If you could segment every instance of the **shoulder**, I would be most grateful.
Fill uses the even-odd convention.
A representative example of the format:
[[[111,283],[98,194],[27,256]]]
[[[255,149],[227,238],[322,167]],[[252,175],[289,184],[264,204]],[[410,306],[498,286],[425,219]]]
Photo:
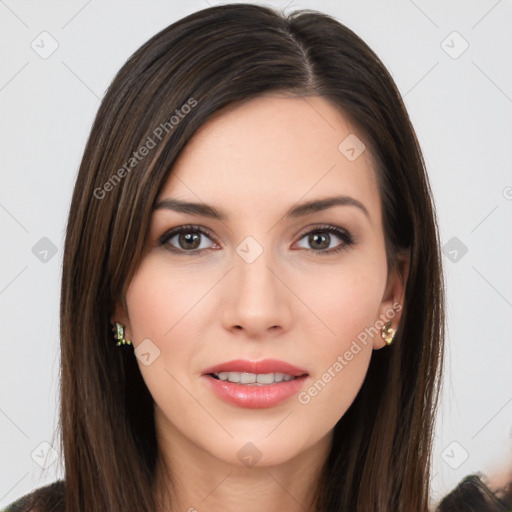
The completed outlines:
[[[64,497],[65,483],[62,479],[53,483],[36,489],[18,499],[10,504],[0,512],[64,512]]]

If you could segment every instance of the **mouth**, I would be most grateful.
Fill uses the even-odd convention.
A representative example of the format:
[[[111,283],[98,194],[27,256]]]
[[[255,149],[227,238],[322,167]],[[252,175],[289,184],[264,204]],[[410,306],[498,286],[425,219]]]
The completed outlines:
[[[273,407],[285,401],[300,391],[309,375],[307,371],[283,361],[266,359],[262,361],[234,360],[206,369],[202,375],[209,387],[217,397],[231,405],[253,409],[268,408]]]
[[[242,383],[258,383],[265,384],[275,382],[280,382],[290,380],[296,377],[300,377],[309,374],[306,370],[284,361],[273,359],[266,359],[259,361],[253,361],[240,359],[225,362],[208,368],[203,371],[203,375],[211,375],[220,380],[227,380],[231,382]]]
[[[273,373],[258,374],[246,372],[221,372],[207,374],[215,379],[222,381],[227,381],[233,383],[245,385],[256,385],[261,386],[270,385],[275,383],[286,382],[299,378],[301,376],[294,376],[289,374],[277,372]]]

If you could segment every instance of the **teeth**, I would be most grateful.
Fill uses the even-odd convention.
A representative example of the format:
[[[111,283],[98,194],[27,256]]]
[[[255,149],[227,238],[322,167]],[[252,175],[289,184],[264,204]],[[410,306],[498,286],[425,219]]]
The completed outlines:
[[[283,381],[289,381],[296,378],[291,375],[280,373],[257,374],[244,372],[221,372],[217,374],[214,374],[219,380],[233,382],[231,383],[250,384],[256,384],[265,385],[282,382]]]

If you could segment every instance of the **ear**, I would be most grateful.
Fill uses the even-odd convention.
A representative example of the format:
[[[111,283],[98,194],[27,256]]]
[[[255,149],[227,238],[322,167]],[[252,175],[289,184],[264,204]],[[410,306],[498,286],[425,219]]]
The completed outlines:
[[[385,292],[383,298],[379,311],[379,317],[374,324],[378,327],[378,334],[373,337],[373,347],[376,351],[386,346],[385,340],[380,335],[382,326],[388,322],[391,322],[391,327],[396,330],[400,320],[403,307],[406,287],[410,266],[410,249],[405,249],[397,253],[397,263],[395,269],[388,273],[388,279]]]
[[[131,329],[128,312],[125,302],[117,301],[115,304],[114,311],[110,319],[112,326],[117,322],[121,323],[124,327],[125,334],[125,338],[131,340],[132,338],[131,333]]]

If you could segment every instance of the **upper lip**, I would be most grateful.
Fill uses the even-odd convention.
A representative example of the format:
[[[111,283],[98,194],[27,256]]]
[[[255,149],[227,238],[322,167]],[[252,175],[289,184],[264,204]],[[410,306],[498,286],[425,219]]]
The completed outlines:
[[[243,372],[257,374],[282,373],[297,377],[308,374],[306,370],[293,365],[284,361],[272,359],[266,359],[259,361],[254,361],[239,359],[221,363],[217,365],[208,368],[203,371],[204,375],[215,373],[216,374],[223,372]]]

